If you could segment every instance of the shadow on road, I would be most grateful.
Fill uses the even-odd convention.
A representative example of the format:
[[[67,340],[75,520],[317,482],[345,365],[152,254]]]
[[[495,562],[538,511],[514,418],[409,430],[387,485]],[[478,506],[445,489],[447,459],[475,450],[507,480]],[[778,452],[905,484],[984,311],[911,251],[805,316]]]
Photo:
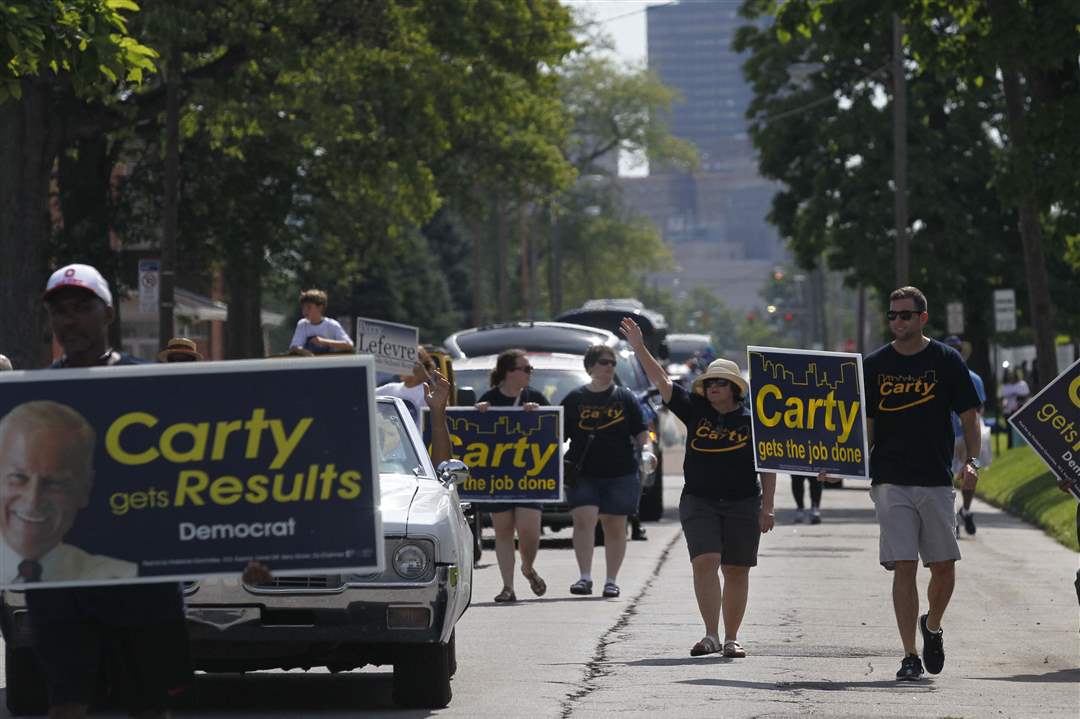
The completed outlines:
[[[1080,669],[1063,669],[1043,674],[1023,674],[1004,677],[970,677],[975,680],[1016,682],[1027,683],[1080,683]]]
[[[338,674],[245,674],[199,675],[191,689],[184,694],[176,709],[186,714],[203,714],[227,712],[234,717],[289,716],[308,716],[313,713],[354,713],[358,710],[392,710],[396,708],[392,699],[392,676],[391,672],[363,673],[354,672]],[[403,717],[428,717],[432,712],[424,710],[403,710],[394,714]]]
[[[892,691],[904,691],[914,693],[930,693],[937,690],[929,680],[917,682],[899,682],[895,680],[853,681],[844,682],[816,681],[784,682],[758,682],[739,680],[703,679],[684,680],[678,683],[691,685],[786,691],[809,690],[842,691],[850,690],[885,689]]]
[[[609,599],[598,594],[593,596],[575,596],[553,597],[529,597],[519,598],[518,601],[510,603],[482,602],[471,602],[470,607],[491,607],[496,606],[503,607],[524,604],[537,604],[548,603],[571,602],[610,601]]]

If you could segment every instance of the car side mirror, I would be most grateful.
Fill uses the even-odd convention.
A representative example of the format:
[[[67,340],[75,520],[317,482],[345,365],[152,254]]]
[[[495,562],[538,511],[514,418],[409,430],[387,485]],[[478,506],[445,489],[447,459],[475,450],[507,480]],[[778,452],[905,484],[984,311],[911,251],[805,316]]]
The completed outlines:
[[[437,475],[441,481],[448,485],[461,485],[469,479],[470,475],[470,471],[467,465],[462,461],[455,459],[452,459],[441,462],[437,468]]]

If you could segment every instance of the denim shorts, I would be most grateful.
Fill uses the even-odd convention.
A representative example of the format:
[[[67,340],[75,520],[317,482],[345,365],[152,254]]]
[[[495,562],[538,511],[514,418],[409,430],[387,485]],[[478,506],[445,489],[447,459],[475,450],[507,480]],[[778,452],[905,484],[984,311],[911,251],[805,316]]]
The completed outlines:
[[[567,502],[572,507],[597,506],[600,514],[617,515],[632,515],[637,513],[640,494],[640,483],[637,471],[629,474],[615,477],[600,477],[580,476],[573,486],[566,488]]]
[[[530,509],[538,511],[543,511],[543,503],[531,502],[502,502],[482,503],[476,502],[473,506],[486,513],[493,514],[508,511],[512,511],[518,508]]]

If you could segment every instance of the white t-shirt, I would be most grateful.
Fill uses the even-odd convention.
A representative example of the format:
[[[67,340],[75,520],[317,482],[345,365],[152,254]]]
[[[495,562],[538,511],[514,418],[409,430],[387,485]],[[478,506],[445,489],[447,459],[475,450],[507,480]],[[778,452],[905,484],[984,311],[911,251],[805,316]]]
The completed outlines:
[[[376,388],[375,392],[376,396],[385,396],[398,397],[404,401],[418,427],[422,432],[421,410],[427,407],[426,398],[426,386],[422,383],[413,387],[406,387],[404,382],[393,382]]]
[[[1030,389],[1025,380],[1019,380],[1019,381],[1002,385],[1001,391],[1002,401],[1002,411],[1006,414],[1012,414],[1019,408],[1021,399],[1030,395]]]
[[[340,324],[336,320],[324,317],[318,324],[314,324],[305,318],[299,320],[290,344],[290,348],[299,347],[303,348],[309,339],[316,336],[332,340],[348,342],[351,347],[352,341]]]

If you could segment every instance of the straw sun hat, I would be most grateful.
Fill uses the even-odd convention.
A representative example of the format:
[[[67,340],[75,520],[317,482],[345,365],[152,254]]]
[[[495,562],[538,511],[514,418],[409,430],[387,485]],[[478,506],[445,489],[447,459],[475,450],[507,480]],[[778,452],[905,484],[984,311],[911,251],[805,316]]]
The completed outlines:
[[[707,380],[713,378],[726,379],[740,387],[743,396],[748,395],[748,384],[742,376],[736,363],[726,359],[717,359],[710,363],[708,367],[704,372],[694,379],[692,387],[693,392],[700,395],[705,395],[703,383]]]
[[[203,360],[203,355],[197,351],[197,345],[193,340],[181,337],[177,337],[169,340],[165,349],[159,353],[158,358],[160,362],[169,362],[174,356],[179,355],[190,357],[197,361]]]

